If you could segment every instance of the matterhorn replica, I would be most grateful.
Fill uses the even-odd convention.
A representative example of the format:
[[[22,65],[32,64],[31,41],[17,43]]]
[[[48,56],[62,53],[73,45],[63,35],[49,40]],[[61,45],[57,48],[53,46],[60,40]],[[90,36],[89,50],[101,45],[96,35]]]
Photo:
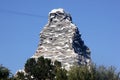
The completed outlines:
[[[37,57],[43,56],[44,58],[48,58],[54,61],[56,60],[61,62],[63,67],[66,69],[69,69],[71,65],[72,66],[77,64],[78,65],[90,65],[91,61],[90,52],[89,48],[85,45],[83,40],[81,38],[81,34],[79,32],[78,28],[72,23],[72,19],[71,15],[65,12],[64,9],[61,8],[57,9],[53,9],[49,14],[48,22],[40,33],[40,39],[38,47],[35,53],[32,57],[35,58],[39,58]]]

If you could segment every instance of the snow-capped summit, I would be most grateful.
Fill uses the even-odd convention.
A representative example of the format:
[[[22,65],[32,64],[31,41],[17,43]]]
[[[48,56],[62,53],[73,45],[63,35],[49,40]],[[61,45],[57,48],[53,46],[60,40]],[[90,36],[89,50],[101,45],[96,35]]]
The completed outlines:
[[[66,67],[64,68],[69,69],[69,67],[75,65],[73,64],[85,65],[89,65],[91,61],[90,53],[91,53],[89,49],[84,43],[84,42],[81,38],[81,34],[80,34],[78,29],[72,22],[72,18],[70,14],[66,12],[65,11],[64,9],[60,8],[58,9],[53,9],[53,10],[49,12],[48,18],[48,22],[47,24],[40,33],[40,39],[38,47],[35,53],[32,57],[37,58],[41,56],[43,56],[52,60],[52,61],[57,60],[61,62],[63,67]]]

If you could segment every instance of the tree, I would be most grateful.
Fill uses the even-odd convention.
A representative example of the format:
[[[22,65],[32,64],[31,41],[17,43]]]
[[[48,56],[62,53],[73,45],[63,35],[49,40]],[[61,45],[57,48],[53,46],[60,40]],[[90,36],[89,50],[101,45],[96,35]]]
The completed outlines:
[[[116,71],[115,67],[111,66],[109,67],[101,66],[97,66],[93,64],[88,67],[89,66],[81,65],[80,66],[76,65],[74,66],[68,71],[62,67],[62,66],[61,62],[57,61],[52,62],[50,59],[47,59],[43,57],[40,57],[36,59],[34,58],[30,58],[26,61],[25,65],[25,69],[17,72],[18,73],[14,76],[13,77],[9,69],[1,65],[0,66],[0,80],[120,80],[120,72],[116,72]]]
[[[13,76],[13,80],[25,80],[26,78],[25,73],[21,71],[18,71],[14,77]],[[28,78],[28,77],[27,76],[27,78]]]
[[[115,71],[116,69],[114,67],[110,67],[100,66],[92,65],[91,64],[90,69],[86,66],[76,66],[72,67],[70,71],[68,71],[68,80],[120,80],[119,75],[120,74]]]
[[[67,80],[68,79],[67,75],[67,71],[66,70],[61,68],[57,68],[56,73],[55,80]]]
[[[116,72],[114,71],[116,70],[115,67],[109,66],[111,67],[99,66],[96,68],[96,74],[95,75],[97,80],[118,80],[118,75],[120,75]]]
[[[25,72],[32,77],[34,78],[32,79],[36,78],[34,79],[39,80],[51,79],[52,80],[54,77],[55,76],[53,71],[54,69],[53,70],[54,66],[53,67],[52,63],[50,59],[44,59],[44,57],[40,57],[36,60],[37,59],[33,58],[28,59],[25,65]]]
[[[92,77],[91,73],[87,66],[73,66],[70,70],[69,72],[68,70],[68,80],[93,80]]]
[[[0,80],[7,80],[9,78],[10,74],[10,73],[9,69],[1,65],[0,66]]]
[[[54,67],[55,71],[55,80],[67,80],[68,79],[67,74],[67,69],[66,71],[63,67],[62,69],[62,65],[61,62],[60,62],[56,60],[54,63],[55,69]]]
[[[52,62],[50,59],[45,58],[41,56],[42,57],[36,58],[38,59],[32,58],[28,59],[26,63],[25,64],[25,71],[27,75],[28,76],[24,76],[28,79],[31,80],[47,80],[45,79],[50,80],[67,80],[67,74],[66,76],[67,71],[63,68],[62,69],[61,62],[57,61]]]

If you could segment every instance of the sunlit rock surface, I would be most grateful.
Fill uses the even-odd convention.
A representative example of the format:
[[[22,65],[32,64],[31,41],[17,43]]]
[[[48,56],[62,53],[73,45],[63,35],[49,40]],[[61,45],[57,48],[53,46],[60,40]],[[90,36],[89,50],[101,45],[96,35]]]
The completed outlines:
[[[63,9],[59,8],[60,9],[54,9],[50,12],[49,13],[49,17],[48,22],[40,33],[40,39],[39,43],[38,48],[35,53],[32,57],[37,58],[41,56],[44,56],[46,58],[52,59],[52,61],[53,61],[57,60],[61,62],[63,67],[66,67],[64,68],[68,69],[75,64],[82,65],[89,65],[91,61],[90,52],[89,48],[85,45],[83,40],[81,38],[81,34],[80,34],[78,29],[75,24],[72,23],[72,18],[70,14],[66,13]]]

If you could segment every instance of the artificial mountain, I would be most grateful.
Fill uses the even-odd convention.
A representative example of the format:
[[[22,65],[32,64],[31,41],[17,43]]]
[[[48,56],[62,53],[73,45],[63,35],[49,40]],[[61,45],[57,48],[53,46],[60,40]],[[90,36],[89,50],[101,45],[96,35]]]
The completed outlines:
[[[71,65],[72,66],[76,64],[81,65],[90,65],[91,61],[90,53],[91,55],[91,53],[89,49],[84,43],[85,42],[81,39],[81,35],[78,29],[75,24],[73,24],[71,15],[68,13],[63,10],[65,9],[60,8],[58,9],[53,9],[53,10],[49,12],[48,17],[48,22],[44,27],[40,33],[40,40],[38,46],[38,47],[35,53],[32,57],[35,58],[39,58],[37,57],[43,56],[44,58],[48,58],[54,61],[56,60],[61,62],[63,67],[66,69],[69,69]]]

